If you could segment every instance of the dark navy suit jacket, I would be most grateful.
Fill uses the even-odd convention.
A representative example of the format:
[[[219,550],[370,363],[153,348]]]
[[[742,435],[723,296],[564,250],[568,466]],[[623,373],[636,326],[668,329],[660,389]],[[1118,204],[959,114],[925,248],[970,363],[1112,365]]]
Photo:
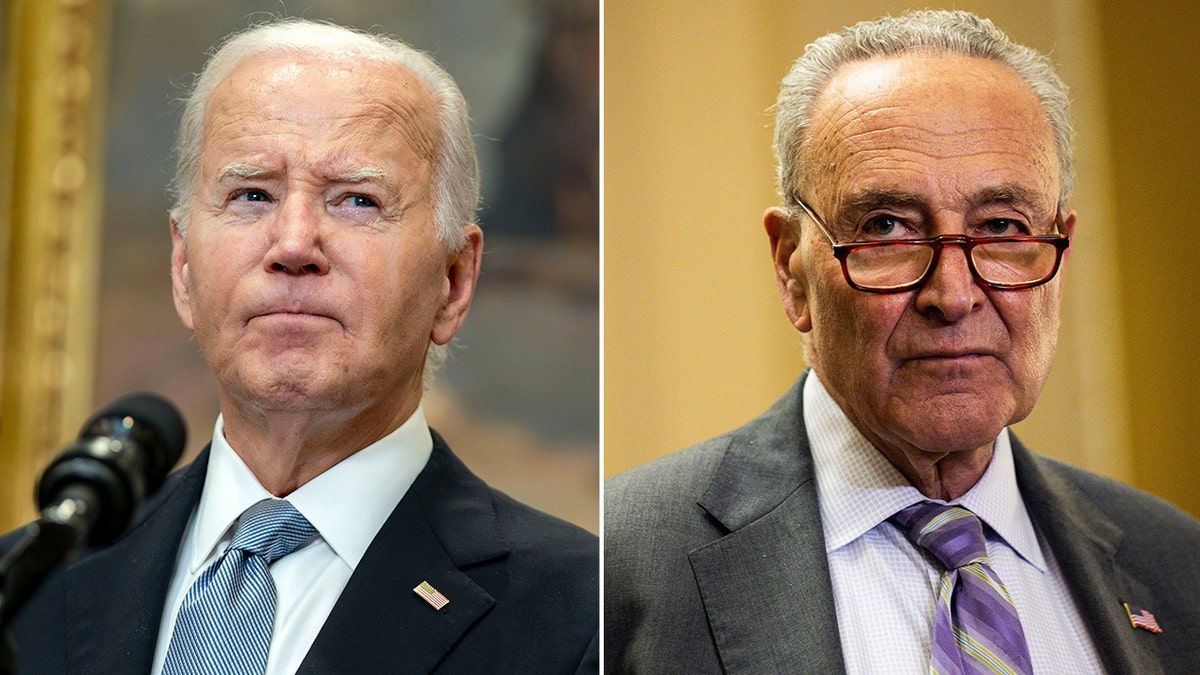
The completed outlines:
[[[598,671],[598,541],[592,534],[530,508],[487,486],[459,461],[436,432],[431,458],[370,545],[304,660],[299,673],[585,673]],[[165,598],[185,527],[202,491],[208,456],[207,448],[194,463],[172,475],[138,512],[127,532],[110,548],[85,552],[78,561],[54,573],[20,612],[14,625],[20,675],[83,673],[148,673],[151,669]],[[436,611],[411,589],[426,580],[451,601]],[[0,552],[13,546],[15,537],[0,538]]]

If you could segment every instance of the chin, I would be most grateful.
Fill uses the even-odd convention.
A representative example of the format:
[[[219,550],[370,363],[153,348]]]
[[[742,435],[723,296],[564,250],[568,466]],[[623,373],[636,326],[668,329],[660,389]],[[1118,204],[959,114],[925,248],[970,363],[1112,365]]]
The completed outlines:
[[[951,429],[934,430],[930,429],[921,430],[922,433],[911,441],[912,445],[927,453],[936,454],[950,454],[960,452],[976,450],[983,447],[992,445],[1005,426],[1001,425],[984,430],[980,428],[967,433]],[[936,433],[942,430],[946,433]]]
[[[906,435],[915,447],[927,452],[942,453],[972,450],[991,444],[1005,427],[1013,420],[1011,403],[1005,395],[961,394],[937,395],[915,402],[908,402],[892,416],[897,428],[903,428],[913,420],[924,420],[920,427],[908,429]]]
[[[341,392],[325,384],[319,374],[309,369],[302,373],[293,371],[277,372],[256,372],[230,383],[226,388],[234,393],[234,397],[245,405],[264,410],[287,411],[300,411],[329,408],[334,401],[341,399]]]

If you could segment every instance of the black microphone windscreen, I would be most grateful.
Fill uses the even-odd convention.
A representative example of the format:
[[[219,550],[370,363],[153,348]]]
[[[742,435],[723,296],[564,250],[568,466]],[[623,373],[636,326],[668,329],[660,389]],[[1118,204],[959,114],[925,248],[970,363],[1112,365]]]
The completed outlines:
[[[84,426],[80,434],[81,440],[93,435],[97,423],[115,418],[128,417],[147,428],[154,434],[158,441],[150,450],[150,476],[163,476],[176,464],[183,452],[186,441],[186,427],[182,417],[173,404],[157,394],[141,392],[129,394],[117,399],[94,415]]]

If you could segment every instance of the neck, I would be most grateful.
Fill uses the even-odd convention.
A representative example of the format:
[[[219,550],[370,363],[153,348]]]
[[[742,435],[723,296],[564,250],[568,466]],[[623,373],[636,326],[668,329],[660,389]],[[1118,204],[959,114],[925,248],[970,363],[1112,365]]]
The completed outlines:
[[[412,415],[420,401],[419,397],[393,410],[381,411],[373,408],[354,412],[339,410],[272,410],[228,404],[222,399],[225,439],[252,472],[261,485],[276,497],[284,497],[360,450],[379,440],[396,429]]]
[[[993,444],[969,450],[963,450],[945,453],[931,453],[915,449],[901,449],[876,444],[880,452],[927,498],[948,501],[959,498],[975,485],[989,466],[993,453]]]
[[[994,448],[994,437],[985,444],[975,448],[958,446],[944,449],[952,443],[946,443],[937,451],[924,450],[899,435],[884,430],[878,431],[855,412],[855,408],[835,389],[826,385],[825,389],[853,426],[883,455],[894,465],[909,482],[928,498],[949,501],[961,497],[975,485],[990,465]],[[813,364],[822,383],[829,382],[815,363]],[[980,437],[981,433],[975,436],[976,442]]]

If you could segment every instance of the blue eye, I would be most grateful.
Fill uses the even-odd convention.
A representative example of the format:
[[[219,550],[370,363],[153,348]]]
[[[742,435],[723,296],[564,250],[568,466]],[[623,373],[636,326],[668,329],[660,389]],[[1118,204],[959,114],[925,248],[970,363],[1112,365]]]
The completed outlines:
[[[350,206],[358,208],[371,208],[379,206],[372,198],[362,195],[351,195],[346,199],[346,203]]]
[[[257,189],[248,189],[234,196],[234,198],[238,200],[253,202],[267,202],[272,201],[270,197],[265,191]]]

